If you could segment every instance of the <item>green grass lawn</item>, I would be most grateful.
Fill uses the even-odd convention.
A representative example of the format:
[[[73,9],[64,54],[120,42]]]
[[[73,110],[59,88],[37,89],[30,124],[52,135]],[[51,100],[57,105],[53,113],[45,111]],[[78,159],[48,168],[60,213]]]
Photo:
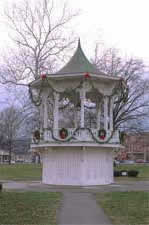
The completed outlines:
[[[41,180],[42,172],[42,166],[38,164],[17,164],[9,165],[5,164],[0,164],[0,180],[20,180],[26,181],[37,180]],[[149,165],[147,164],[133,164],[129,165],[119,165],[113,169],[118,170],[138,170],[139,172],[139,174],[137,178],[129,177],[117,177],[116,176],[115,181],[132,181],[149,180]]]
[[[41,176],[42,170],[41,165],[35,164],[18,164],[8,165],[0,164],[0,180],[33,180],[41,180]]]
[[[0,180],[20,180],[26,181],[37,180],[41,180],[42,172],[42,166],[37,164],[17,164],[9,165],[5,164],[0,164]],[[149,180],[149,165],[145,164],[136,164],[132,165],[119,165],[114,169],[118,170],[122,170],[124,169],[129,170],[133,170],[135,169],[139,171],[139,174],[137,178],[129,177],[117,177],[116,176],[115,181],[134,181],[145,180]]]
[[[100,193],[96,194],[96,198],[101,207],[103,207],[105,212],[109,217],[114,225],[149,225],[149,192],[111,192],[109,193]]]
[[[56,223],[56,212],[60,204],[61,194],[52,192],[51,193],[47,192],[25,192],[21,193],[11,192],[1,192],[0,195],[0,224],[27,225],[31,224],[32,225],[45,225],[55,225]]]
[[[139,172],[138,177],[135,178],[131,177],[116,177],[115,180],[118,181],[123,181],[121,180],[125,181],[127,180],[130,181],[128,180],[132,181],[135,180],[133,181],[141,180],[139,181],[144,180],[149,180],[149,165],[147,164],[132,164],[128,165],[119,165],[113,168],[116,170],[138,170]]]

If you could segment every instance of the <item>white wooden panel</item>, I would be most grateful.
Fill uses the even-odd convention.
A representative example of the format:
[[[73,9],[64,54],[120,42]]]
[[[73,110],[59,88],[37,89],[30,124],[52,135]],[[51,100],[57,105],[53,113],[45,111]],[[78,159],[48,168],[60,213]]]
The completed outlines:
[[[64,149],[58,150],[53,150],[47,154],[44,154],[43,161],[43,183],[54,184],[61,184],[65,185],[66,184],[80,185],[81,183],[81,156],[82,152],[79,150],[73,150],[67,149],[67,151],[64,147]]]
[[[83,150],[80,148],[74,147],[72,148],[63,147],[59,148],[54,148],[54,150],[50,150],[43,153],[43,183],[61,185],[84,185],[82,186],[91,185],[97,185],[108,184],[113,182],[113,163],[112,152],[110,149],[92,148],[88,148]]]

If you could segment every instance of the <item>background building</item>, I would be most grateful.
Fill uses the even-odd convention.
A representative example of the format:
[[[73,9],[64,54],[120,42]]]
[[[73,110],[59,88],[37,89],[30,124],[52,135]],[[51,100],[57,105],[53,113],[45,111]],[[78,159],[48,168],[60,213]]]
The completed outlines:
[[[128,160],[126,159],[134,160],[139,162],[144,161],[149,161],[149,132],[143,132],[145,133],[135,134],[127,134],[124,141],[125,149],[119,151],[118,155],[118,159],[123,160]]]

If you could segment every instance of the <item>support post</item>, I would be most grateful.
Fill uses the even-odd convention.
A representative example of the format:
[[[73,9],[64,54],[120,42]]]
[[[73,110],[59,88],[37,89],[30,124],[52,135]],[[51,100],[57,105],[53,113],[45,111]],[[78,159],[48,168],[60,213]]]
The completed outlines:
[[[104,96],[104,128],[107,132],[108,128],[108,96]]]
[[[84,128],[84,115],[85,117],[84,113],[85,115],[84,105],[86,93],[85,94],[85,90],[83,87],[80,91],[81,106],[81,119],[80,124],[81,128]]]
[[[73,113],[75,113],[74,118],[74,127],[77,128],[78,124],[77,123],[78,117],[78,113],[76,109],[75,108],[75,112]]]
[[[97,129],[100,129],[101,117],[101,104],[99,104],[97,110]]]
[[[53,114],[54,112],[53,118],[54,116],[54,124],[53,125],[54,129],[58,129],[59,115],[59,94],[55,92],[54,95],[54,111]]]
[[[47,101],[48,93],[44,93],[43,100],[43,128],[46,129],[48,128],[48,106],[47,103],[48,105]]]
[[[40,113],[42,113],[39,115],[43,117],[42,121],[43,123],[41,130],[43,127],[43,138],[46,142],[48,139],[48,129],[47,131],[48,125],[48,104],[47,100],[48,96],[48,91],[47,93],[45,89],[45,92],[43,94],[43,102],[40,109]]]
[[[44,126],[44,104],[43,101],[39,107],[39,114],[40,126],[40,130],[42,133]]]
[[[113,109],[114,103],[114,99],[115,98],[111,97],[110,102],[110,130],[113,131]]]

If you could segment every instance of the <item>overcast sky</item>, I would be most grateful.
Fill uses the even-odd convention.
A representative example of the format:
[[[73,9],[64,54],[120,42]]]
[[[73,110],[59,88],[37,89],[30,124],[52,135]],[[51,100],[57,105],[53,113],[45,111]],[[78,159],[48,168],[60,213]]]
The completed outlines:
[[[83,48],[89,57],[92,55],[95,41],[103,41],[107,47],[116,47],[121,49],[123,53],[124,53],[142,58],[149,63],[149,0],[91,0],[93,1],[85,0],[67,0],[70,8],[77,9],[81,9],[81,15],[75,20],[74,25],[74,29],[77,35],[81,40]],[[6,46],[6,40],[8,40],[8,36],[7,31],[5,26],[1,24],[0,35],[0,46]],[[4,4],[8,4],[14,1],[18,2],[22,0],[0,0],[0,8],[2,8]],[[53,0],[59,2],[63,2],[63,0]],[[2,23],[2,16],[1,21]]]
[[[122,49],[124,53],[132,54],[139,57],[143,57],[145,60],[149,62],[149,0],[94,0],[90,1],[86,0],[68,0],[73,7],[82,9],[82,15],[80,21],[77,26],[77,31],[85,42],[93,42],[101,38],[108,46],[114,46]]]

